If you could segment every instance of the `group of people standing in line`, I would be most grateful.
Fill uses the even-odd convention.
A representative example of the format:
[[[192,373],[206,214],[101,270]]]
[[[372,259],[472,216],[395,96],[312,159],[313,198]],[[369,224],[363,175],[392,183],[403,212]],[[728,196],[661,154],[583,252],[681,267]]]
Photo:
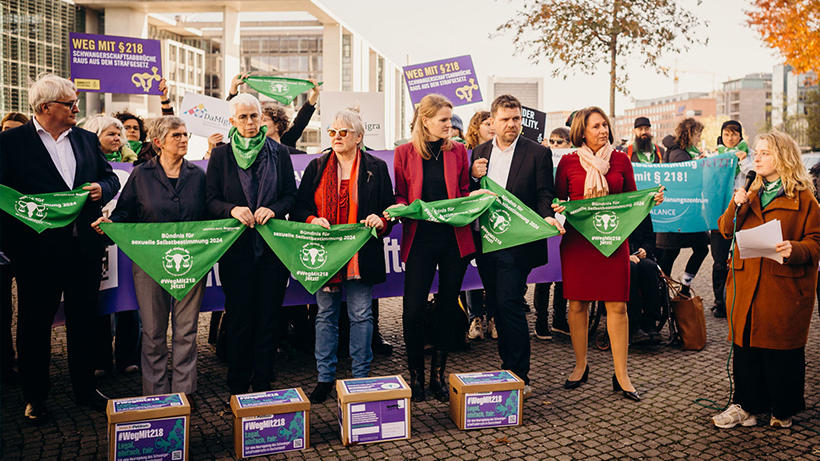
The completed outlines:
[[[27,419],[38,423],[48,415],[50,328],[62,294],[65,298],[69,369],[77,402],[101,409],[107,400],[95,384],[95,310],[103,249],[101,222],[180,222],[233,217],[248,228],[273,219],[286,219],[321,226],[361,223],[384,235],[393,227],[386,210],[393,206],[491,193],[478,185],[484,175],[501,185],[563,234],[561,245],[562,282],[555,284],[553,328],[569,330],[576,360],[563,387],[575,390],[589,379],[587,328],[590,302],[604,301],[614,366],[611,385],[627,399],[641,401],[627,369],[628,345],[641,325],[630,327],[629,315],[651,304],[651,293],[640,283],[642,262],[656,259],[667,275],[681,248],[694,248],[681,282],[688,288],[706,254],[707,234],[653,234],[649,218],[612,256],[605,257],[571,226],[564,227],[555,215],[565,210],[552,199],[577,200],[636,190],[631,163],[683,162],[701,156],[696,147],[704,126],[689,118],[683,121],[665,151],[652,143],[645,116],[635,120],[635,143],[624,152],[614,148],[611,120],[595,106],[575,111],[566,129],[554,130],[544,144],[554,148],[576,148],[561,158],[554,175],[551,148],[523,137],[521,103],[512,95],[497,96],[488,112],[478,112],[470,122],[465,145],[453,139],[453,106],[443,95],[428,95],[417,105],[410,142],[395,148],[393,187],[386,163],[365,151],[363,121],[354,110],[339,111],[328,128],[330,150],[310,162],[297,188],[290,156],[301,131],[296,122],[308,120],[319,95],[315,91],[291,128],[279,107],[263,107],[253,95],[238,92],[239,75],[232,86],[229,142],[211,136],[207,172],[186,160],[188,133],[183,120],[168,114],[154,122],[146,138],[142,120],[129,114],[92,119],[95,133],[76,128],[77,92],[71,81],[47,74],[32,85],[28,94],[35,118],[0,134],[0,183],[26,194],[66,191],[87,183],[90,198],[74,224],[38,234],[4,215],[3,249],[12,261],[18,288],[18,350]],[[738,230],[776,218],[784,222],[784,242],[777,246],[786,264],[734,258],[734,269],[728,283],[716,279],[716,314],[736,297],[729,322],[735,346],[736,404],[714,419],[717,426],[750,425],[756,413],[773,410],[772,424],[789,425],[791,416],[803,409],[804,351],[820,256],[820,211],[795,142],[778,131],[760,137],[753,162],[758,178],[748,193],[740,188],[711,238],[716,266],[725,267],[733,230],[732,214],[738,209]],[[490,337],[497,337],[501,366],[525,381],[524,396],[532,394],[525,280],[533,269],[548,262],[546,239],[483,255],[473,228],[405,219],[402,226],[401,258],[405,265],[402,322],[413,401],[448,400],[446,373],[449,353],[453,348],[452,321],[467,264],[475,256],[485,293],[470,293],[472,339],[483,335],[482,308],[490,318]],[[245,232],[220,260],[219,273],[226,299],[228,390],[231,394],[270,390],[275,377],[276,342],[288,270],[256,232]],[[386,280],[382,239],[372,239],[316,294],[315,349],[318,378],[309,400],[317,404],[327,399],[335,382],[342,297],[346,298],[353,377],[369,376],[374,332],[373,286]],[[135,264],[133,276],[139,309],[138,320],[142,325],[140,363],[144,394],[180,392],[196,395],[196,332],[204,280],[178,302]],[[738,147],[742,138],[739,122],[727,122],[722,129],[722,148],[739,156],[739,179],[752,165],[751,153]],[[425,313],[435,272],[439,276],[429,380],[425,379]],[[536,337],[550,336],[547,304],[549,284],[536,285]],[[110,215],[101,208],[119,192],[119,181],[107,161],[138,161]],[[171,318],[172,362],[169,370],[166,332]],[[775,311],[791,308],[804,324]],[[653,197],[656,204],[663,202],[663,188]],[[732,284],[749,288],[736,296]]]

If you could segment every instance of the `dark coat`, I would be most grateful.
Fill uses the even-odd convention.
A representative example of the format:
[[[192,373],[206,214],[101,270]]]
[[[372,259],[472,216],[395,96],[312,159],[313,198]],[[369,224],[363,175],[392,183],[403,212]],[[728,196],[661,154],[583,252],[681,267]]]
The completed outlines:
[[[642,222],[638,226],[628,237],[628,242],[631,254],[642,248],[646,251],[648,258],[658,261],[658,256],[656,246],[656,235],[653,230],[653,226],[651,220],[651,216],[646,216]]]
[[[37,252],[52,246],[70,242],[73,235],[77,236],[79,243],[87,253],[102,256],[106,240],[93,230],[89,225],[101,215],[102,206],[112,199],[119,190],[120,182],[99,147],[99,140],[95,133],[74,126],[68,136],[76,161],[74,184],[66,185],[37,132],[34,123],[30,121],[22,126],[0,133],[0,183],[24,194],[37,194],[69,191],[86,183],[96,182],[101,185],[102,198],[95,202],[89,198],[73,224],[60,228],[44,230],[40,235],[24,224],[2,212],[3,250],[13,259],[39,261]]]
[[[527,206],[543,217],[553,217],[554,213],[551,207],[551,203],[555,194],[552,157],[551,150],[523,136],[519,136],[514,152],[506,185],[502,185]],[[516,260],[525,262],[532,268],[546,264],[548,260],[548,253],[547,240],[545,239],[516,247],[511,249],[516,255]],[[476,147],[472,152],[472,162],[480,158],[487,158],[491,164],[491,155],[493,147],[493,139]],[[472,181],[471,188],[476,189],[480,187],[477,181]]]
[[[792,255],[781,264],[766,258],[733,259],[734,273],[730,269],[726,283],[726,300],[735,299],[732,316],[727,320],[734,333],[734,343],[741,346],[747,318],[751,309],[750,343],[744,346],[770,349],[785,350],[800,348],[806,345],[814,303],[820,256],[820,207],[810,191],[802,190],[793,198],[784,195],[776,198],[762,211],[757,191],[751,191],[750,203],[739,208],[737,219],[737,230],[753,228],[776,219],[780,221],[784,241],[790,241],[792,245]],[[736,206],[733,200],[718,222],[720,232],[728,239],[732,237],[734,215]]]
[[[692,232],[690,233],[657,233],[657,238],[656,243],[658,248],[663,249],[673,249],[690,248],[709,245],[709,236],[708,232]],[[676,143],[672,143],[668,148],[666,155],[666,163],[672,163],[683,162],[692,160],[691,154],[679,147]]]
[[[115,209],[109,218],[115,222],[179,222],[204,220],[206,215],[205,202],[205,172],[198,166],[183,159],[176,187],[173,187],[159,162],[159,157],[155,157],[134,168],[119,197]]]
[[[372,213],[381,217],[384,210],[395,202],[387,165],[384,161],[362,151],[357,173],[358,187],[358,221],[362,220]],[[306,222],[310,217],[319,216],[315,202],[314,196],[326,168],[330,153],[312,160],[307,166],[301,181],[294,209],[290,216],[291,221]],[[369,239],[359,252],[359,267],[362,281],[369,284],[383,283],[386,279],[384,245],[381,238]],[[380,235],[384,235],[390,232],[392,221],[388,221]]]

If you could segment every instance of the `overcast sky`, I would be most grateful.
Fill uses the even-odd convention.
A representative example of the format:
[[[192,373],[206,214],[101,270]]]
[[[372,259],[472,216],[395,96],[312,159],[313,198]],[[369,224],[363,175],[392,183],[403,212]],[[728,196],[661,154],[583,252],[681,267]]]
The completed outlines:
[[[535,65],[523,57],[515,56],[510,35],[491,37],[497,26],[513,15],[524,2],[520,0],[416,0],[411,2],[398,0],[322,0],[330,9],[352,28],[364,36],[377,49],[399,65],[429,61],[467,54],[471,54],[482,88],[486,86],[489,76],[510,77],[541,76],[545,78],[545,99],[541,109],[546,111],[569,110],[595,104],[609,109],[609,63],[603,62],[595,75],[577,74],[565,80],[550,78],[550,63]],[[706,0],[698,7],[695,0],[683,0],[679,2],[710,22],[703,32],[709,39],[707,46],[699,46],[677,57],[680,92],[693,91],[711,91],[720,87],[720,82],[754,72],[769,72],[781,59],[760,41],[755,31],[745,25],[746,17],[744,10],[750,8],[750,2],[745,0]],[[616,99],[616,113],[622,114],[626,108],[633,107],[633,99],[643,99],[673,94],[673,79],[642,68],[636,62],[628,68],[637,70],[630,75],[629,95],[619,94]],[[489,100],[458,109],[457,113],[468,118],[475,111],[489,106]],[[677,58],[670,55],[663,64],[673,67]]]

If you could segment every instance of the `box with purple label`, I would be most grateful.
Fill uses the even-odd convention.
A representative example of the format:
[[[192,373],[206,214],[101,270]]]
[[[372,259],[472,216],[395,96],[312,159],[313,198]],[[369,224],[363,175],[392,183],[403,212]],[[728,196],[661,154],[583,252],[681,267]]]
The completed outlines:
[[[505,370],[471,373],[451,374],[449,379],[450,389],[450,416],[461,430],[493,427],[516,426],[521,424],[523,381],[513,373]]]
[[[409,397],[411,393],[409,387],[400,375],[391,376],[342,380],[337,381],[337,390],[339,409],[339,420],[342,441],[344,445],[370,443],[409,438],[411,429]]]
[[[175,394],[148,396],[115,400],[110,400],[107,409],[109,440],[109,459],[120,461],[157,461],[162,460],[183,461],[188,459],[188,452],[190,405],[184,394]]]
[[[247,458],[303,449],[309,447],[309,417],[310,403],[301,388],[286,389],[236,395],[231,396],[231,406],[234,416],[234,436],[236,455],[240,458]]]

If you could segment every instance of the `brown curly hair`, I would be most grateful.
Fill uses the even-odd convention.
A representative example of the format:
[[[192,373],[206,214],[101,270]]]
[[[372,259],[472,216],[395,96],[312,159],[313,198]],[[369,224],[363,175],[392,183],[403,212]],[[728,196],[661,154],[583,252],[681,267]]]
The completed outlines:
[[[675,141],[679,148],[685,150],[694,145],[693,140],[696,136],[704,130],[704,125],[695,119],[690,117],[681,121],[676,128],[675,133]]]
[[[283,106],[275,102],[266,102],[262,104],[262,113],[271,119],[278,132],[279,136],[282,136],[288,129],[290,122],[287,112]]]
[[[490,111],[477,111],[472,117],[469,123],[466,135],[467,149],[474,149],[479,143],[479,131],[481,124],[491,116]]]

